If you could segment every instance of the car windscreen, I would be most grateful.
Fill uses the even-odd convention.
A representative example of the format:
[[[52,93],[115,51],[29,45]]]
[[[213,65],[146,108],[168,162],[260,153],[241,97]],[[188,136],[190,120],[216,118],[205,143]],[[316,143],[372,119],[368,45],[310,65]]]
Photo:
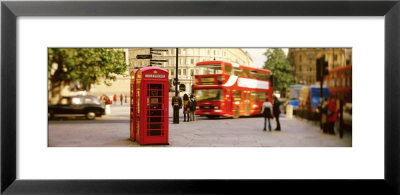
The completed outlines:
[[[97,98],[93,98],[85,97],[84,100],[85,104],[100,104],[99,100]]]

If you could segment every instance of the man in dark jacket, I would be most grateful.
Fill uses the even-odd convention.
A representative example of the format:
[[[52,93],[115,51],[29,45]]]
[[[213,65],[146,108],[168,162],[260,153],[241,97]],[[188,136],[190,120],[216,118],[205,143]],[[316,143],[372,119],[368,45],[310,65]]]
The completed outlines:
[[[281,112],[280,111],[280,103],[278,98],[277,97],[277,96],[272,97],[274,98],[273,107],[273,113],[276,120],[277,126],[275,130],[278,131],[282,130],[281,129],[279,120],[279,116]]]
[[[174,115],[173,119],[173,123],[179,123],[179,109],[183,108],[182,107],[182,100],[180,96],[179,97],[179,93],[177,96],[173,96],[172,99],[171,103],[173,108],[173,115]]]

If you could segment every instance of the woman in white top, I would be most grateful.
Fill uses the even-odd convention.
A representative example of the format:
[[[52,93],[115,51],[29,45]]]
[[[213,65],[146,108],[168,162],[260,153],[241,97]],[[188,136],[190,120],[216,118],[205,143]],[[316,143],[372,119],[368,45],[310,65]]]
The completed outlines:
[[[268,121],[269,132],[270,130],[271,132],[271,126],[270,119],[273,118],[273,111],[271,101],[270,103],[269,98],[267,95],[266,100],[266,102],[264,102],[262,108],[261,112],[263,115],[265,120],[264,123],[264,129],[262,130],[266,131],[267,121]]]

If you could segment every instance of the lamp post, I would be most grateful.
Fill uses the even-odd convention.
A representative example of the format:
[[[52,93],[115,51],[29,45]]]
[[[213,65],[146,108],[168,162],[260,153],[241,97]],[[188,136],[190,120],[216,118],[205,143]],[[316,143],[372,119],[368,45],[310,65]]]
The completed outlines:
[[[175,74],[176,72],[176,77],[175,92],[175,96],[178,96],[178,62],[179,64],[178,57],[178,48],[176,48],[176,69]]]
[[[178,97],[178,62],[179,64],[178,57],[178,48],[176,48],[176,68],[175,75],[176,73],[175,84],[175,95],[173,99],[172,97],[173,105],[173,123],[178,124],[179,124],[179,106],[176,106],[182,103],[180,102],[183,101],[179,98]]]

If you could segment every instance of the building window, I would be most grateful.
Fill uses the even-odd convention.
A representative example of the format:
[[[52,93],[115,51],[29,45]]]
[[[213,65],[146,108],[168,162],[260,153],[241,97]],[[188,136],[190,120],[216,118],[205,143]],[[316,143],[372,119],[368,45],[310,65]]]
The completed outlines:
[[[191,64],[194,64],[194,59],[191,59]]]
[[[338,56],[336,55],[338,54],[334,54],[333,57],[334,61],[337,61]]]
[[[174,76],[175,69],[174,71],[172,68],[171,75],[172,76]]]
[[[190,75],[193,76],[194,74],[194,70],[192,69],[190,69]]]
[[[181,75],[181,71],[182,72],[180,68],[178,71],[178,75]]]
[[[183,75],[186,75],[186,69],[183,69]]]
[[[313,63],[314,57],[313,55],[309,55],[309,62],[312,63]]]
[[[302,55],[300,55],[299,58],[299,62],[302,62]]]

